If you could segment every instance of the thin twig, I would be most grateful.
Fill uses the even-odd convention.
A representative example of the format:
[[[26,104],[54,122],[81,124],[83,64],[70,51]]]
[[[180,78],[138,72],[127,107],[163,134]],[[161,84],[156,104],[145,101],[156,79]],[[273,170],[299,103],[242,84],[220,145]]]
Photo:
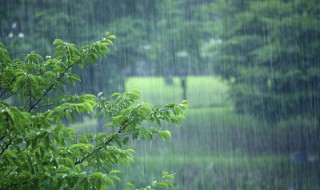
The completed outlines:
[[[0,99],[0,100],[4,100],[10,98],[12,96],[17,94],[18,93],[15,93],[11,94],[7,96]]]
[[[30,108],[28,111],[29,112],[35,108],[36,108],[37,104],[39,104],[42,100],[49,92],[50,91],[51,91],[54,86],[54,84],[52,84],[45,92],[42,96],[42,97],[37,100]],[[77,61],[73,62],[75,63],[69,65],[66,69],[57,79],[58,82],[63,76],[70,68],[74,66]],[[90,51],[94,49],[93,48],[89,48],[86,53],[85,57],[82,58],[82,60],[85,60],[87,56],[88,56]],[[70,56],[69,51],[65,52],[67,53],[67,61],[68,63],[70,59],[71,60]]]
[[[15,81],[18,76],[16,75],[11,79],[11,83],[13,83]],[[0,96],[0,98],[5,94],[6,90],[4,88],[3,91]],[[6,99],[10,97],[16,93],[12,94],[6,97],[1,99],[2,100]],[[10,85],[5,85],[8,86]]]
[[[42,100],[52,89],[53,89],[54,85],[53,83],[38,100],[31,106],[30,107],[28,111],[29,112],[35,108]],[[61,80],[63,76],[71,67],[75,65],[76,64],[71,64],[71,66],[70,64],[62,74],[61,72],[61,74],[57,79],[57,81]]]
[[[31,88],[32,85],[31,84],[30,77],[28,76],[29,90],[29,109],[32,105],[32,91],[31,93],[32,86]]]
[[[120,132],[121,134],[122,132],[126,127],[130,125],[129,121],[128,123],[127,123],[120,127],[117,133],[111,137],[106,141],[104,146],[100,146],[95,148],[92,152],[89,153],[85,156],[74,163],[76,165],[80,164],[86,160],[86,159],[90,157],[95,153],[97,152],[114,140],[115,136],[119,136]],[[128,121],[127,120],[125,121],[124,122],[124,123]]]
[[[1,151],[0,154],[1,156],[5,150],[8,149],[11,144],[12,141],[10,140]]]
[[[2,93],[1,91],[0,98],[5,94],[6,90],[2,90],[4,91]]]

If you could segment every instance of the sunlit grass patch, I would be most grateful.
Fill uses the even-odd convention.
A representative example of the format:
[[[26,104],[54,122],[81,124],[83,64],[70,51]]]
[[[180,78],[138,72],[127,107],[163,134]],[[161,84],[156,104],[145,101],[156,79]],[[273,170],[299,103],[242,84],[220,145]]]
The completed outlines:
[[[218,77],[208,76],[191,76],[186,80],[188,80],[187,85],[187,97],[191,107],[197,107],[201,106],[202,107],[227,106],[231,105],[231,104],[228,93],[228,87],[225,81]]]
[[[143,101],[148,102],[154,105],[163,105],[167,103],[180,103],[182,100],[182,90],[180,86],[178,78],[174,78],[173,81],[172,85],[166,85],[163,77],[129,77],[126,83],[126,89],[135,88],[136,88],[141,92]]]
[[[206,76],[188,76],[187,79],[187,100],[191,107],[202,107],[219,106],[223,106],[230,105],[230,101],[228,97],[228,88],[227,84],[218,77]],[[183,92],[181,86],[179,77],[174,77],[172,85],[166,85],[164,77],[129,77],[126,83],[126,89],[134,88],[138,88],[139,91],[141,91],[143,100],[151,103],[157,105],[162,105],[166,103],[178,103],[183,99],[182,94]]]

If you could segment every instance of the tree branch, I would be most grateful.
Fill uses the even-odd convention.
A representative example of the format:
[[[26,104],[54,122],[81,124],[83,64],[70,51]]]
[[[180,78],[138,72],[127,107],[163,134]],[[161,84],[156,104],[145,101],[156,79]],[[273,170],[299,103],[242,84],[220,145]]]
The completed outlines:
[[[96,147],[93,151],[89,153],[85,156],[82,158],[78,160],[73,164],[77,165],[80,164],[86,160],[86,159],[90,157],[95,153],[102,149],[105,146],[98,146],[100,147]],[[120,132],[121,134],[122,132],[126,127],[130,125],[129,121],[128,123],[127,123],[120,127],[116,134],[108,139],[105,143],[105,145],[107,145],[113,141],[115,137],[115,136],[119,136]],[[127,119],[125,122],[124,120],[124,123],[128,121]]]
[[[51,91],[54,86],[54,84],[52,84],[38,100],[29,108],[28,112],[32,111],[42,100],[49,92],[50,91]],[[69,65],[63,73],[61,73],[61,74],[57,79],[57,81],[61,80],[64,74],[67,73],[68,70],[76,64],[74,63],[78,63],[77,62],[76,60],[75,62]],[[89,52],[94,48],[89,48],[86,53],[84,57],[79,59],[80,60],[85,60],[86,58],[89,54]],[[65,52],[67,53],[66,58],[67,56],[67,61],[68,63],[71,59],[70,56],[69,51]]]
[[[8,98],[15,94],[17,93],[15,93],[11,94],[4,98],[1,98],[7,91],[4,89],[3,88],[3,92],[1,92],[0,96],[1,100],[7,99]],[[14,76],[11,81],[12,83],[16,80],[17,76]]]
[[[1,98],[4,94],[6,91],[7,90],[3,90],[3,92],[1,92],[0,97]]]
[[[42,100],[53,88],[54,86],[54,84],[50,85],[49,87],[41,97],[32,105],[30,107],[28,111],[29,112],[33,110]],[[57,81],[61,80],[63,76],[69,69],[75,65],[76,64],[71,64],[71,66],[70,64],[62,74],[61,72],[61,74],[57,79]]]
[[[1,151],[0,154],[1,156],[4,152],[4,151],[10,147],[12,140],[10,140]]]
[[[28,75],[28,82],[30,86],[28,87],[29,89],[29,110],[31,108],[32,104],[32,95],[31,88],[32,90],[31,85],[30,77]]]

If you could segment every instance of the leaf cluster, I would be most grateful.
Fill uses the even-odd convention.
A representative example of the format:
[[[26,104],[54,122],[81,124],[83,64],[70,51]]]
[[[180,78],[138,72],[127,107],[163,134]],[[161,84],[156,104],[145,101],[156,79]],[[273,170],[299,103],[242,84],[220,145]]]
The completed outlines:
[[[161,188],[159,189],[167,188],[165,189],[172,188],[173,188],[172,180],[174,179],[175,174],[169,174],[168,172],[164,171],[162,173],[162,177],[160,179],[156,180],[154,180],[151,184],[151,185],[144,187],[138,188],[133,184],[129,182],[128,182],[127,186],[129,186],[124,189],[126,190],[155,190]]]
[[[82,68],[86,65],[95,63],[96,59],[105,57],[109,52],[109,46],[113,44],[111,40],[116,37],[108,33],[101,40],[79,49],[73,44],[57,39],[52,43],[56,46],[54,55],[44,58],[34,52],[27,54],[24,60],[16,59],[11,59],[8,51],[0,43],[0,176],[0,186],[5,189],[104,189],[115,184],[114,181],[120,180],[117,175],[120,171],[113,169],[119,164],[131,161],[134,150],[123,147],[129,143],[129,138],[136,139],[152,139],[153,135],[157,135],[164,140],[170,139],[171,135],[168,130],[161,131],[161,121],[167,121],[179,125],[184,117],[182,108],[187,108],[186,101],[179,105],[170,104],[154,109],[151,104],[141,102],[139,92],[135,90],[122,93],[114,93],[108,101],[101,93],[97,96],[91,94],[71,95],[64,93],[64,89],[67,84],[76,85],[76,81],[81,79],[71,71],[76,66]],[[106,123],[105,125],[106,131],[96,134],[90,134],[76,135],[75,129],[64,125],[63,120],[69,120],[73,121],[76,115],[86,113],[102,117]],[[144,121],[157,121],[159,128],[141,126]]]

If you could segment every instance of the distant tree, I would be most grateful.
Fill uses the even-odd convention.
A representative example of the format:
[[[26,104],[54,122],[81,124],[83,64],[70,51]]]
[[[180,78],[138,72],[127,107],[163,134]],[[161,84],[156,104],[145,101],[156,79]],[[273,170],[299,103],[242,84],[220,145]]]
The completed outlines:
[[[316,119],[320,113],[319,111],[320,101],[320,59],[319,55],[320,49],[320,7],[319,2],[315,1],[293,0],[295,1],[277,0],[266,1],[258,0],[233,0],[225,1],[221,0],[212,4],[211,9],[211,15],[214,15],[216,26],[221,32],[215,33],[215,37],[222,41],[218,45],[214,43],[214,48],[210,51],[215,53],[211,60],[215,62],[215,72],[230,80],[232,84],[231,89],[236,111],[243,113],[249,113],[259,118],[271,121],[276,121],[293,117],[302,117],[312,119]]]
[[[203,71],[203,60],[201,56],[200,50],[202,39],[201,21],[199,23],[197,12],[198,10],[195,2],[190,2],[186,0],[182,0],[174,1],[166,0],[158,3],[157,6],[158,15],[154,26],[157,30],[152,35],[153,37],[150,46],[148,56],[149,62],[154,63],[155,73],[165,77],[168,84],[172,83],[172,77],[175,76],[179,77],[184,99],[186,98],[187,76],[192,75],[201,74]]]
[[[44,58],[34,52],[27,54],[24,60],[11,58],[8,51],[0,43],[0,176],[0,185],[2,189],[105,189],[109,186],[114,185],[114,180],[120,180],[117,175],[119,171],[114,169],[119,164],[132,160],[132,149],[126,148],[130,139],[135,139],[151,140],[155,134],[164,140],[171,139],[170,131],[161,129],[161,122],[165,121],[180,124],[184,117],[183,108],[187,108],[187,104],[169,104],[162,107],[153,108],[152,105],[141,101],[139,92],[134,90],[121,93],[114,93],[110,100],[106,100],[101,93],[97,97],[91,94],[67,94],[63,89],[67,84],[76,85],[75,81],[80,80],[79,76],[72,72],[77,67],[82,68],[90,63],[95,64],[96,60],[105,57],[114,36],[107,33],[102,40],[78,49],[75,45],[56,39],[53,43],[56,47],[53,55],[49,55]],[[82,113],[100,115],[106,123],[104,127],[110,131],[93,134],[76,135],[74,128],[64,126],[62,119],[73,120],[75,116]],[[171,175],[163,171],[163,177],[153,183],[150,187],[171,187]],[[141,125],[144,121],[158,122],[159,128],[145,127]],[[129,189],[135,188],[131,183]]]

